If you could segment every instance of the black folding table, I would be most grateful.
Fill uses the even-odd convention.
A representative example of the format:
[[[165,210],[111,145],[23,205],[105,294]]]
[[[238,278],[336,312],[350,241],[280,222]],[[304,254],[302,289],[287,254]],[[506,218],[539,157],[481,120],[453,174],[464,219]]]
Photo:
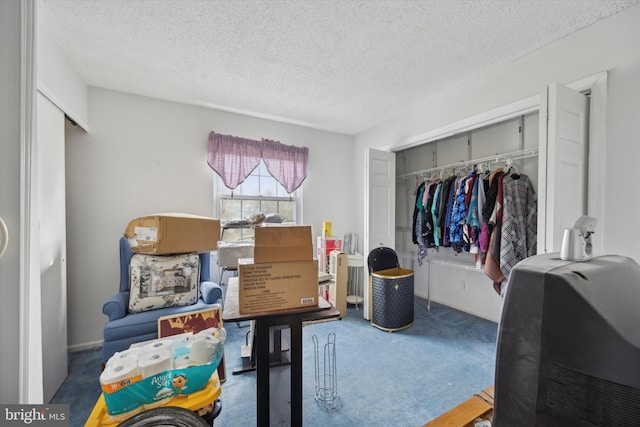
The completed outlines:
[[[270,392],[270,368],[283,365],[280,352],[270,352],[270,340],[273,336],[273,332],[288,328],[291,332],[290,355],[290,394],[289,399],[284,399],[280,402],[290,402],[290,426],[302,426],[303,419],[302,412],[303,391],[302,366],[302,331],[303,323],[340,317],[340,312],[321,297],[317,306],[267,312],[246,314],[239,312],[238,278],[230,278],[227,289],[227,294],[223,311],[223,321],[237,322],[251,320],[255,320],[254,347],[251,353],[255,355],[255,362],[257,386],[257,426],[270,426],[272,409],[280,414],[286,411],[281,407],[272,407]]]

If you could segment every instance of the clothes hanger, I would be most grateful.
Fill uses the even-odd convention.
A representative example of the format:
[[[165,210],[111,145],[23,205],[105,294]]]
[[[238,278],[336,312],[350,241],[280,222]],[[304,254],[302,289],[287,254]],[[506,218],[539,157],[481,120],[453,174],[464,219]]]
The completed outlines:
[[[513,159],[507,159],[506,164],[505,166],[507,170],[506,174],[510,175],[513,179],[518,179],[521,177],[520,176],[517,172],[516,168],[513,163]]]
[[[506,173],[509,173],[513,165],[513,163],[512,159],[508,158],[505,162],[505,166],[504,166],[507,171]]]

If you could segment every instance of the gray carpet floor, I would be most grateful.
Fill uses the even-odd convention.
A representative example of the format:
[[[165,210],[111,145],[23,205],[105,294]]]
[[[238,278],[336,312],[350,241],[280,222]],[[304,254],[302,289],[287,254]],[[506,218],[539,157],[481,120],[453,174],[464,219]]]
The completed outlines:
[[[305,426],[421,426],[476,393],[493,384],[497,327],[494,323],[433,302],[429,313],[426,300],[415,298],[415,323],[407,329],[391,333],[379,330],[363,319],[361,310],[349,305],[347,317],[341,320],[308,325],[303,328],[303,414]],[[255,372],[233,375],[233,370],[242,366],[240,354],[247,330],[235,323],[228,323],[225,353],[227,379],[222,385],[222,410],[213,424],[218,427],[239,427],[256,425],[256,381]],[[84,425],[101,391],[98,379],[101,367],[101,353],[100,348],[70,353],[68,378],[55,395],[51,403],[65,403],[70,405],[70,427]],[[315,399],[315,356],[313,338],[315,334],[321,349],[331,333],[335,334],[336,382],[338,405],[337,410],[325,411]],[[321,353],[318,366],[320,373],[325,372]]]

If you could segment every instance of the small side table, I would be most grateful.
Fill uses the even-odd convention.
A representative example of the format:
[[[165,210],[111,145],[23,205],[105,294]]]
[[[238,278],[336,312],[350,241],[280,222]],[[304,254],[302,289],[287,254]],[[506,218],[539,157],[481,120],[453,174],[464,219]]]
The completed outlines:
[[[364,284],[364,259],[363,254],[358,253],[348,255],[348,266],[347,293],[346,300],[348,304],[356,305],[356,310],[359,304],[362,304],[364,300],[363,296]]]

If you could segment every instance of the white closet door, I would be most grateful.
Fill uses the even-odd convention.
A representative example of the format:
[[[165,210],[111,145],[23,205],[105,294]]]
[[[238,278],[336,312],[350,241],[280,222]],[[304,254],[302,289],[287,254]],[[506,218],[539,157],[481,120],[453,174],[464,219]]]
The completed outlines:
[[[541,94],[540,113],[540,133],[538,202],[539,206],[538,225],[538,253],[556,252],[560,250],[564,229],[572,226],[580,215],[586,214],[587,204],[587,184],[589,107],[588,97],[565,86],[555,83],[543,89]]]
[[[42,309],[42,330],[43,394],[45,403],[49,402],[68,375],[67,354],[67,322],[66,249],[65,184],[65,120],[64,113],[48,99],[38,92],[37,99],[38,189],[39,187],[38,203],[40,211],[39,230],[40,240],[39,244]]]
[[[368,268],[366,258],[371,250],[377,247],[383,246],[395,249],[395,176],[396,172],[395,153],[367,148],[365,152],[365,224],[366,228],[364,237],[365,277],[368,277]],[[365,319],[369,320],[371,307],[370,301],[369,286],[364,286],[364,307],[363,314]]]

